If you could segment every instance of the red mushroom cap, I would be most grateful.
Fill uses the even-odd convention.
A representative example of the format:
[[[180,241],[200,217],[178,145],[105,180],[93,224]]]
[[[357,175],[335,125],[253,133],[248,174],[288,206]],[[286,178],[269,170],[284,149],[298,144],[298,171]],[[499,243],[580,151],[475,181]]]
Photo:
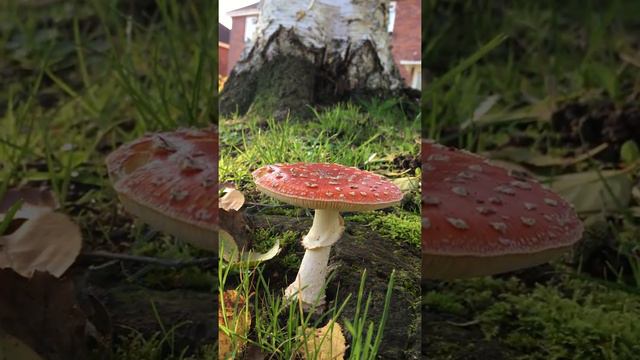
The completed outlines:
[[[217,237],[214,233],[217,229],[218,206],[217,191],[217,155],[218,147],[217,132],[212,128],[205,130],[182,129],[172,132],[150,134],[122,146],[108,156],[106,161],[110,177],[122,203],[127,210],[159,230],[165,231],[199,247],[210,250],[217,251]]]
[[[402,193],[398,187],[382,176],[353,167],[349,167],[337,164],[319,163],[298,163],[294,164],[284,164],[268,165],[253,171],[254,182],[259,190],[281,201],[298,206],[315,209],[333,209],[345,211],[362,211],[379,209],[399,204],[402,198]]]
[[[491,164],[486,160],[470,153],[445,147],[428,141],[422,142],[423,165],[423,198],[422,202],[423,230],[423,272],[426,278],[447,279],[494,274],[537,265],[548,261],[560,255],[581,238],[583,227],[572,206],[555,193],[531,179],[513,173],[503,168]]]

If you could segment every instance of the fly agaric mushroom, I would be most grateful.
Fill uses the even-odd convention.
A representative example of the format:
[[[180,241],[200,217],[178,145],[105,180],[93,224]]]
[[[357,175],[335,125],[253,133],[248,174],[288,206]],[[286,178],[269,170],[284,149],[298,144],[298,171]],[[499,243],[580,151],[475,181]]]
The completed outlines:
[[[305,307],[324,304],[324,295],[322,291],[328,270],[327,265],[331,247],[342,235],[344,230],[344,223],[339,211],[365,211],[379,209],[399,204],[402,198],[402,194],[399,188],[382,176],[356,168],[336,164],[316,163],[297,163],[269,165],[257,169],[252,174],[258,190],[278,200],[297,206],[315,209],[313,224],[308,234],[304,236],[302,243],[306,251],[295,280],[285,291],[285,297],[290,298],[297,296]]]
[[[153,227],[166,232],[197,247],[208,250],[218,251],[218,243],[216,234],[218,210],[217,187],[217,155],[218,145],[217,132],[212,128],[205,130],[182,129],[172,132],[149,134],[122,146],[109,155],[106,160],[109,175],[125,209]]]
[[[571,205],[550,190],[531,179],[491,164],[485,159],[464,151],[456,150],[423,139],[422,145],[423,163],[422,235],[423,277],[429,279],[452,279],[495,274],[538,265],[557,258],[581,238],[583,226]]]

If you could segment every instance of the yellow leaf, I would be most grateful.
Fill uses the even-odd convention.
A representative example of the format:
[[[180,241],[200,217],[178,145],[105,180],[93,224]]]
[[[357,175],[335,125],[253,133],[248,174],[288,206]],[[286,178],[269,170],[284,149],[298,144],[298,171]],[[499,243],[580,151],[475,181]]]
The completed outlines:
[[[343,360],[346,349],[346,341],[339,323],[332,321],[320,329],[308,328],[305,331],[306,337],[303,337],[303,344],[298,352],[303,359],[330,360]]]
[[[251,324],[251,316],[246,299],[235,290],[228,290],[220,295],[218,309],[218,324],[219,328],[218,341],[218,359],[233,359],[242,349],[246,343],[246,337],[249,331]]]

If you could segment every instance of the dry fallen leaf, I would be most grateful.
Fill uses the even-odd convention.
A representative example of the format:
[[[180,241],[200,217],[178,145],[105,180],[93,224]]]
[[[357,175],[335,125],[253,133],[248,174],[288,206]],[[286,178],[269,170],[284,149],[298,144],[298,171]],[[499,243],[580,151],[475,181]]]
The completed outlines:
[[[331,321],[326,325],[319,329],[311,328],[307,328],[305,332],[306,336],[306,343],[303,337],[303,344],[300,349],[299,352],[303,359],[328,360],[342,360],[346,351],[346,341],[339,323]]]
[[[242,192],[236,189],[232,188],[224,188],[225,195],[219,199],[219,208],[227,211],[232,210],[239,210],[243,205],[245,201],[245,198]]]
[[[419,190],[420,186],[420,181],[421,181],[420,177],[400,177],[402,178],[393,179],[391,182],[395,184],[403,193],[406,193]]]
[[[29,280],[8,269],[0,270],[0,283],[3,289],[0,293],[0,331],[11,335],[48,360],[79,359],[87,358],[87,338],[86,333],[89,322],[83,309],[76,297],[75,287],[72,279],[68,277],[56,278],[47,273],[37,272]]]
[[[23,360],[44,360],[40,356],[20,340],[10,335],[0,332],[0,360],[18,359]]]
[[[246,251],[243,249],[239,249],[233,236],[224,230],[220,230],[218,233],[219,237],[219,243],[221,247],[219,251],[224,260],[228,262],[232,266],[240,266],[242,265],[251,267],[255,266],[261,262],[269,260],[275,257],[280,252],[280,244],[277,238],[272,247],[264,253],[252,251]]]
[[[23,187],[21,188],[7,190],[3,197],[0,200],[0,214],[6,213],[11,207],[15,203],[22,199],[26,203],[38,207],[42,207],[56,210],[60,206],[51,192],[47,190],[30,187]]]
[[[219,328],[218,343],[218,359],[232,359],[234,355],[233,349],[242,349],[246,342],[244,339],[248,334],[251,324],[251,317],[245,298],[234,290],[227,290],[221,296],[218,303],[218,324]],[[233,346],[235,340],[235,347]]]
[[[613,211],[627,208],[632,198],[632,187],[633,185],[631,177],[626,170],[603,170],[601,171],[591,171],[567,174],[557,176],[550,179],[550,187],[574,205],[576,211],[580,214],[595,213],[599,213],[605,210]]]
[[[79,227],[64,214],[53,212],[53,196],[44,194],[38,198],[33,198],[26,193],[20,194],[15,191],[10,191],[0,202],[0,211],[5,209],[21,199],[25,202],[12,218],[8,230],[5,234],[0,234],[0,268],[11,268],[21,275],[27,277],[31,277],[35,271],[43,271],[59,277],[72,265],[81,249],[82,239]],[[6,216],[0,212],[0,222]]]

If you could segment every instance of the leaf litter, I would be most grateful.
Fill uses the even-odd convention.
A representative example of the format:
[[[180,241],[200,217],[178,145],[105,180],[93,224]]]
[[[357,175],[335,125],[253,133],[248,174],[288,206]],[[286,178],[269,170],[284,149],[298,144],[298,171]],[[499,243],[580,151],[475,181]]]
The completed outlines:
[[[0,294],[0,335],[1,355],[10,359],[40,359],[39,355],[54,360],[59,359],[84,358],[88,355],[88,339],[92,338],[100,345],[108,344],[110,323],[108,314],[97,300],[88,298],[81,304],[71,275],[65,275],[76,259],[82,246],[82,237],[79,228],[67,215],[54,211],[59,205],[51,191],[31,187],[24,187],[16,189],[9,189],[0,200],[0,222],[6,224],[0,234],[0,280],[3,290]],[[99,321],[94,324],[90,319],[98,314]]]

